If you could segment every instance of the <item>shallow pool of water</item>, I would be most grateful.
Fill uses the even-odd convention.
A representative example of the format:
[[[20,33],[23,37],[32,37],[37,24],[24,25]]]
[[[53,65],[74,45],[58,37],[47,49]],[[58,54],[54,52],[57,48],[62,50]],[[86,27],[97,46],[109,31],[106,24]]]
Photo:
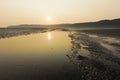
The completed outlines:
[[[76,69],[74,65],[69,59],[66,55],[69,54],[71,47],[71,40],[68,36],[69,32],[57,31],[51,31],[53,32],[40,33],[28,35],[26,37],[26,35],[15,37],[8,38],[4,39],[0,39],[0,69],[1,79],[22,79],[27,78],[31,79],[31,76],[35,78],[36,77],[40,79],[46,78],[51,75],[53,76],[51,77],[55,77],[52,75],[59,74],[59,77],[62,72],[62,75],[60,76],[64,76],[67,73],[73,74]]]

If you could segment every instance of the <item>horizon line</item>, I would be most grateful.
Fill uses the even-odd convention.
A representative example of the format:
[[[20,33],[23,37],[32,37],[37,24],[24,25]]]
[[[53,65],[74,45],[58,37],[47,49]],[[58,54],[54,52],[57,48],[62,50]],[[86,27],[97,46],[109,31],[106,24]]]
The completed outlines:
[[[112,19],[102,19],[93,21],[81,22],[68,23],[61,23],[49,24],[36,24],[38,23],[34,24],[35,23],[31,24],[27,24],[23,23],[25,24],[20,23],[22,24],[17,24],[9,25],[5,27],[6,26],[2,27],[4,26],[0,27],[1,28],[6,28],[10,26],[14,26],[23,25],[30,25],[43,26],[49,26],[60,25],[71,24],[75,24],[84,23],[97,22],[105,20],[111,20],[120,19],[120,18],[114,18]]]

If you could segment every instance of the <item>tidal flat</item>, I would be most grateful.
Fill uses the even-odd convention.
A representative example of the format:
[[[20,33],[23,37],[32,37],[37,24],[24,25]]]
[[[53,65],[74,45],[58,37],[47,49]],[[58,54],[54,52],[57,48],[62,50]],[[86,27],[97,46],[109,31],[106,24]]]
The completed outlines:
[[[0,38],[5,38],[9,37],[7,38],[21,35],[28,35],[32,33],[46,32],[48,29],[46,28],[20,28],[22,29],[18,28],[0,28]]]
[[[42,28],[40,29],[0,29],[0,79],[3,80],[120,80],[120,36],[119,38],[120,33],[120,29],[103,29],[77,30],[57,29],[52,29]]]

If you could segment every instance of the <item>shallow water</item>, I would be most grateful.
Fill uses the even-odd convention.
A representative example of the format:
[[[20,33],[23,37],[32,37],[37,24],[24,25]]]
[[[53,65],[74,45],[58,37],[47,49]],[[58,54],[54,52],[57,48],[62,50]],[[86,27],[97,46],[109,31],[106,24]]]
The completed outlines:
[[[47,78],[48,76],[53,75],[50,77],[54,77],[53,74],[58,74],[61,72],[66,72],[64,73],[71,71],[70,73],[74,73],[75,69],[73,64],[66,55],[69,54],[71,47],[71,40],[68,36],[69,32],[57,31],[51,31],[53,32],[40,33],[28,35],[26,37],[26,35],[15,37],[8,38],[4,39],[0,39],[0,73],[2,77],[0,78],[5,79],[20,79],[20,76],[23,80],[25,78],[29,78],[31,75],[35,80],[35,76],[39,77],[39,79]]]

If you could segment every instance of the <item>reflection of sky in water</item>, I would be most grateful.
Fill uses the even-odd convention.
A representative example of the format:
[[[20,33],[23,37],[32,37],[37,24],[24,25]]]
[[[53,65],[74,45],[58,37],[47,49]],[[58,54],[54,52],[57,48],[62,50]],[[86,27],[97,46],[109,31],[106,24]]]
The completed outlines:
[[[62,51],[69,48],[70,46],[70,39],[68,38],[68,34],[67,32],[53,31],[55,32],[42,33],[29,35],[27,36],[22,36],[16,37],[5,39],[1,39],[0,42],[1,46],[0,44],[0,51],[6,53],[30,53],[34,52],[34,53],[36,52],[41,53],[45,52],[46,53],[50,51],[48,50],[54,50],[60,52],[58,51]]]
[[[15,65],[20,65],[25,66],[30,65],[35,65],[39,64],[39,65],[47,68],[54,65],[54,67],[60,67],[64,65],[66,62],[66,65],[68,61],[66,55],[67,53],[70,49],[70,38],[68,38],[68,32],[54,31],[52,32],[48,32],[44,33],[32,34],[27,36],[11,37],[13,38],[1,39],[0,42],[0,57],[1,65],[7,64],[5,65],[11,66],[8,64]],[[31,66],[27,66],[29,67]],[[36,67],[38,67],[37,65]]]

